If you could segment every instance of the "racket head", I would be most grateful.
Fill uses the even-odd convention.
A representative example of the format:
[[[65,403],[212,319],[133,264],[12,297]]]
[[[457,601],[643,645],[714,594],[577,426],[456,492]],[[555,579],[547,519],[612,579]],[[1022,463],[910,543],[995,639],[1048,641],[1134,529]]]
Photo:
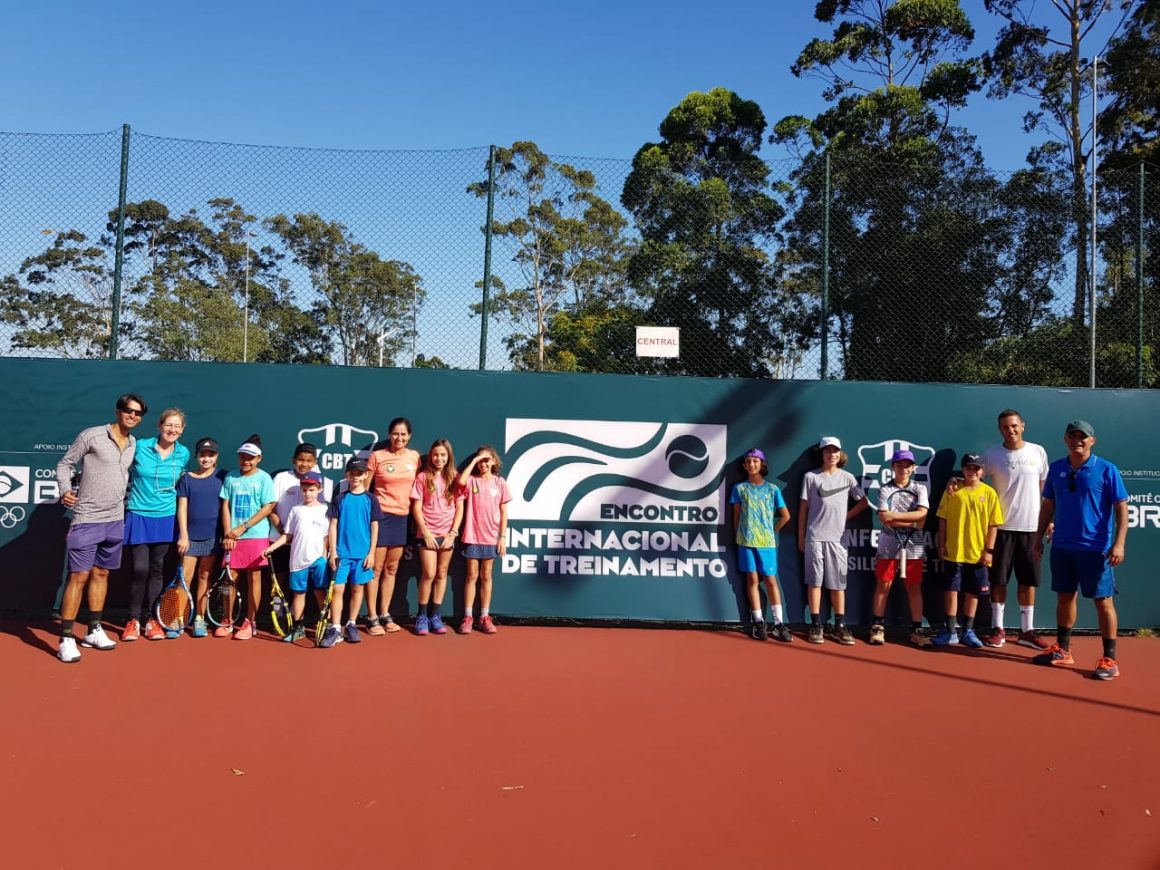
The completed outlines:
[[[335,586],[332,578],[322,605],[320,609],[319,618],[315,628],[315,642],[316,646],[320,645],[327,629],[330,623],[329,616],[329,612]]]
[[[272,624],[276,634],[283,638],[292,631],[294,624],[290,602],[279,584],[275,570],[271,563],[270,568],[271,583],[270,600],[270,611]]]
[[[173,583],[162,592],[155,606],[155,615],[162,628],[173,631],[182,631],[189,624],[192,614],[192,601],[187,589],[182,584]]]
[[[216,626],[233,624],[240,615],[241,601],[236,588],[234,577],[228,566],[228,557],[223,563],[221,571],[209,590],[206,615],[212,624]]]

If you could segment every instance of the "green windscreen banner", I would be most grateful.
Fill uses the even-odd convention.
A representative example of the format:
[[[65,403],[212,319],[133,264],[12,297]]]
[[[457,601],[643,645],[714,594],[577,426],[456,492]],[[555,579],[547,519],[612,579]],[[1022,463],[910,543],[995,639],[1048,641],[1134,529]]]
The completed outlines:
[[[435,439],[449,439],[460,467],[481,444],[495,447],[510,489],[507,552],[495,565],[494,613],[518,617],[706,622],[736,622],[746,614],[743,581],[737,570],[728,495],[742,478],[741,456],[755,446],[767,455],[769,480],[780,487],[793,517],[779,539],[779,578],[791,622],[806,616],[796,533],[802,477],[818,461],[815,446],[822,435],[837,436],[871,505],[890,476],[889,456],[898,448],[916,454],[916,479],[932,491],[924,588],[930,617],[941,613],[940,565],[934,557],[934,506],[965,452],[981,452],[1000,441],[996,418],[1002,409],[1017,409],[1026,421],[1025,439],[1043,445],[1052,461],[1064,455],[1063,428],[1074,418],[1090,420],[1098,434],[1094,452],[1119,466],[1130,497],[1127,560],[1116,572],[1121,626],[1160,625],[1160,586],[1152,577],[1160,552],[1160,396],[1156,392],[845,382],[800,382],[337,367],[3,359],[0,370],[0,611],[48,613],[56,602],[65,566],[64,540],[70,517],[60,504],[53,469],[80,429],[112,421],[116,396],[129,391],[142,395],[150,408],[136,435],[155,436],[159,412],[173,406],[186,412],[185,445],[210,435],[222,444],[222,467],[235,468],[234,446],[258,432],[265,450],[262,467],[272,473],[289,466],[295,444],[306,440],[318,446],[320,471],[338,483],[347,459],[385,440],[390,420],[405,416],[413,425],[412,447],[424,455]],[[873,510],[852,519],[847,533],[850,622],[868,622],[878,524]],[[407,547],[392,610],[401,615],[414,611],[417,558]],[[1054,625],[1054,599],[1046,566],[1037,604],[1039,625]],[[125,568],[111,577],[110,608],[126,600]],[[464,565],[458,556],[452,561],[452,596],[460,594]],[[1096,624],[1091,606],[1080,605],[1080,627]],[[461,599],[444,610],[461,612]]]

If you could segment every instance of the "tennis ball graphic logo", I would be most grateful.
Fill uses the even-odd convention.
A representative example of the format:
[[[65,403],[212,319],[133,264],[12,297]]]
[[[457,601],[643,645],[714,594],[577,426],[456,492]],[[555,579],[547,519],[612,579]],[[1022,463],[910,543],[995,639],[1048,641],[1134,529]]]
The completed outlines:
[[[670,470],[674,475],[686,479],[693,479],[704,473],[708,466],[710,460],[709,451],[705,443],[694,435],[681,435],[674,439],[666,450],[666,459]]]

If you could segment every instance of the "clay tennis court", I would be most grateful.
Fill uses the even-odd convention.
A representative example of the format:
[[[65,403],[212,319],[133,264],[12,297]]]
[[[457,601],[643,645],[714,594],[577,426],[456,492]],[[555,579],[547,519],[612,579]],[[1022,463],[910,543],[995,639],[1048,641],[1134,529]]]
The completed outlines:
[[[141,641],[105,654],[88,649],[77,666],[57,662],[52,628],[5,624],[0,635],[0,690],[5,700],[0,761],[4,865],[23,868],[118,867],[157,862],[168,866],[349,867],[400,862],[415,867],[756,867],[808,861],[811,866],[1057,866],[1156,868],[1160,857],[1160,640],[1123,639],[1118,656],[1124,676],[1109,684],[1086,678],[1099,650],[1099,638],[1076,638],[1077,671],[1028,665],[1031,650],[921,651],[892,643],[885,647],[758,643],[736,632],[505,626],[497,636],[388,636],[324,651],[289,647],[273,639]]]

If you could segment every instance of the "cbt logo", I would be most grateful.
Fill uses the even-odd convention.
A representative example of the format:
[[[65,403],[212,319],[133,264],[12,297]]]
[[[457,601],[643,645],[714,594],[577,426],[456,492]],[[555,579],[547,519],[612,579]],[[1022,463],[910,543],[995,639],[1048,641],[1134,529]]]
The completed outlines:
[[[10,504],[15,503],[27,503],[29,499],[29,468],[22,466],[6,466],[0,466],[0,503]]]
[[[653,422],[627,422],[507,418],[505,445],[508,467],[507,479],[513,496],[508,515],[514,520],[646,522],[681,524],[719,524],[722,516],[727,427],[720,425]]]
[[[347,460],[353,456],[368,457],[378,439],[378,434],[372,430],[366,430],[344,423],[331,423],[316,428],[299,430],[298,435],[299,442],[311,442],[318,448],[318,466],[324,473],[331,472],[329,476],[341,479]]]
[[[877,496],[870,497],[870,492],[892,481],[893,477],[890,460],[896,450],[909,450],[915,455],[915,467],[912,477],[914,482],[923,484],[930,491],[930,464],[934,457],[935,452],[932,447],[920,445],[903,439],[889,439],[879,443],[860,446],[857,451],[858,457],[861,464],[860,485],[872,504],[877,504]]]

